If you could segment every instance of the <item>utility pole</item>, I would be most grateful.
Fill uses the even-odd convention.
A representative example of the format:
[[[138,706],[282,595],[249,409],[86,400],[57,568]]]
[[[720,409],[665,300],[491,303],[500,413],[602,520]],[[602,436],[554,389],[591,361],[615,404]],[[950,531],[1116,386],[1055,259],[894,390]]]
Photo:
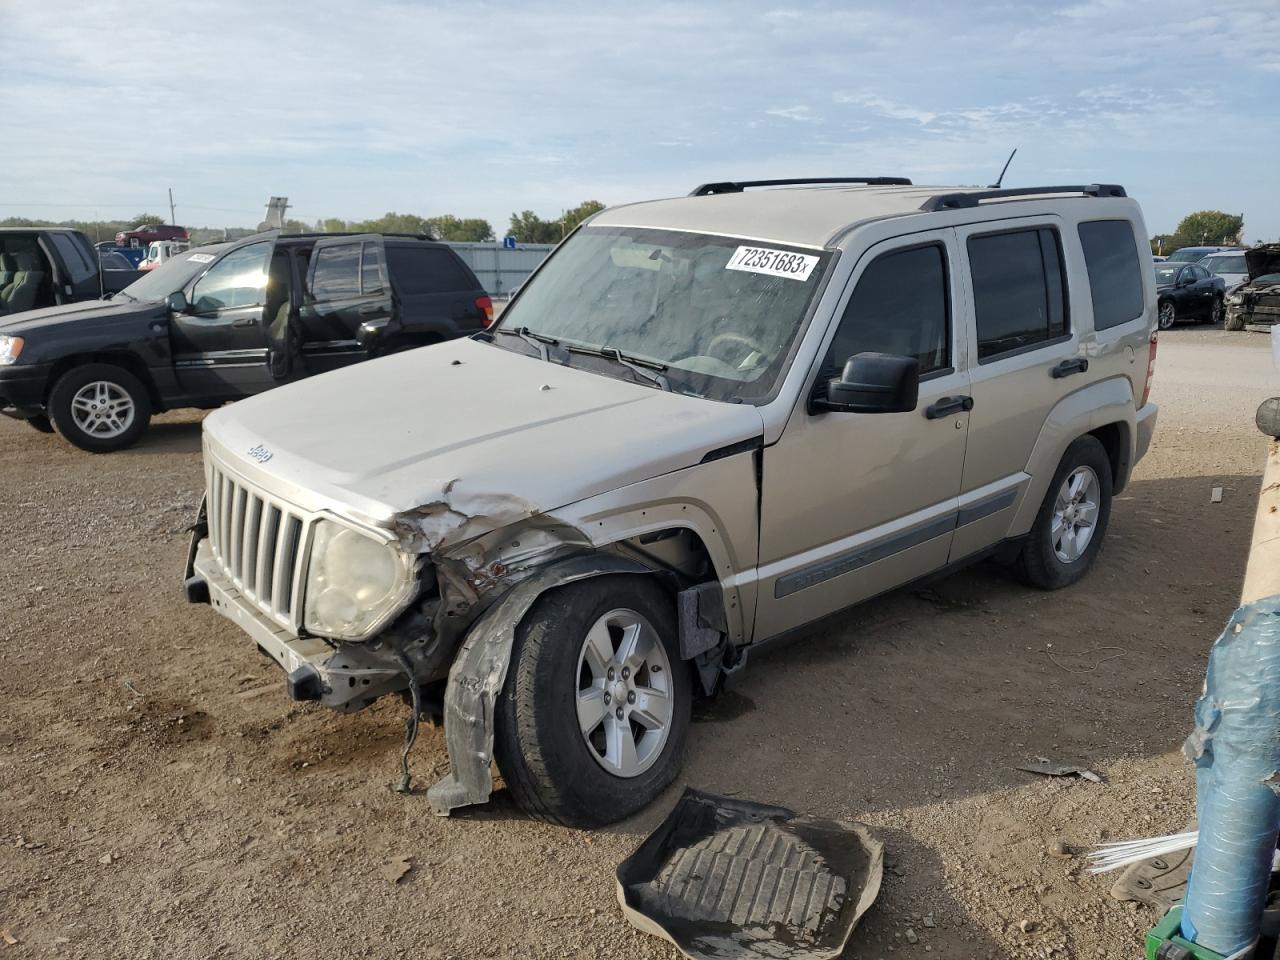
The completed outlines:
[[[172,186],[168,190],[171,218],[170,222],[172,225],[176,225],[176,220],[174,204]]]

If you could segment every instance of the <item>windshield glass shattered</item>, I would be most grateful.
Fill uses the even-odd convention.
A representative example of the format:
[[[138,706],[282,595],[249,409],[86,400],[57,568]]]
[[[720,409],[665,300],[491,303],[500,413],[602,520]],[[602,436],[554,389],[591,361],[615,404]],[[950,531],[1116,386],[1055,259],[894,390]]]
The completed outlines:
[[[660,369],[671,390],[717,399],[750,402],[766,399],[780,375],[831,258],[827,251],[703,234],[633,228],[587,227],[572,236],[554,254],[501,317],[501,329],[555,340],[567,362],[615,377],[647,381],[624,363],[571,349],[578,345]],[[515,336],[497,338],[503,347],[538,353]]]

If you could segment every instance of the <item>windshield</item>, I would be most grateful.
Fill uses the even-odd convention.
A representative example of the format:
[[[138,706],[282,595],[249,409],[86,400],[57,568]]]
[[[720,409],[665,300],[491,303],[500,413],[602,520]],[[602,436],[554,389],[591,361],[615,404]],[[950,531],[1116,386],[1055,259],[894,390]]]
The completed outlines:
[[[1214,252],[1213,248],[1201,247],[1187,247],[1175,251],[1167,257],[1168,261],[1175,262],[1194,262],[1200,259],[1207,254]]]
[[[1162,263],[1158,263],[1154,265],[1156,281],[1157,285],[1171,284],[1175,281],[1178,274],[1184,265],[1181,263],[1171,263],[1166,264]]]
[[[147,273],[122,291],[124,295],[139,301],[161,302],[170,294],[182,289],[192,278],[210,265],[225,248],[219,247],[206,247],[183,254],[166,261]]]
[[[1201,265],[1214,274],[1246,274],[1248,271],[1244,256],[1239,254],[1221,255],[1210,256],[1200,261]]]
[[[591,227],[580,230],[555,252],[500,318],[502,329],[526,328],[530,334],[558,339],[562,344],[614,349],[662,368],[672,390],[719,400],[761,402],[768,396],[781,373],[830,260],[830,252],[702,234],[635,228]],[[571,363],[615,376],[633,379],[627,367],[575,352]],[[500,337],[503,348],[532,350],[512,337]]]

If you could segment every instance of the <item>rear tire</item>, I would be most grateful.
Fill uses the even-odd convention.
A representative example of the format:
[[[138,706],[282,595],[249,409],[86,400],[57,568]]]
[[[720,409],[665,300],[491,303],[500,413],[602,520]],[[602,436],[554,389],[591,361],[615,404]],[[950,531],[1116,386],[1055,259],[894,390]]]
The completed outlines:
[[[54,429],[47,415],[38,415],[26,419],[26,423],[34,429],[41,433],[50,434],[54,433]]]
[[[1164,300],[1159,303],[1158,310],[1158,327],[1162,330],[1170,330],[1175,324],[1177,319],[1176,306],[1171,300]]]
[[[630,816],[651,802],[674,780],[682,764],[691,716],[692,686],[688,666],[680,660],[674,607],[671,598],[653,578],[641,574],[599,577],[552,590],[540,597],[518,628],[504,690],[495,708],[495,759],[516,802],[535,818],[567,826],[582,827],[606,825]]]
[[[1113,481],[1110,461],[1101,442],[1090,434],[1076,439],[1067,449],[1053,477],[1032,529],[1020,552],[1016,566],[1020,577],[1029,584],[1045,590],[1060,589],[1076,582],[1087,573],[1101,547],[1109,521]]]
[[[1223,317],[1223,299],[1220,297],[1215,297],[1208,321],[1211,324],[1215,326],[1221,322]]]
[[[51,391],[47,409],[53,425],[64,439],[83,450],[96,453],[112,452],[130,446],[139,439],[148,427],[152,411],[150,396],[142,382],[126,369],[110,364],[92,363],[73,368],[60,378]]]

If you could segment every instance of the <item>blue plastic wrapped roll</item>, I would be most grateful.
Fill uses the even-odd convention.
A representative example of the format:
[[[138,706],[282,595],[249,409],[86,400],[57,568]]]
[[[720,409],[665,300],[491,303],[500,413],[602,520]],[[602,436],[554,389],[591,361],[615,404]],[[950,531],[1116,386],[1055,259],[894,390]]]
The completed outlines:
[[[1272,596],[1240,607],[1211,650],[1204,691],[1195,708],[1196,728],[1184,745],[1184,753],[1196,763],[1199,836],[1182,919],[1182,936],[1227,957],[1251,946],[1257,937],[1270,879],[1280,817],[1280,659],[1280,596]]]

